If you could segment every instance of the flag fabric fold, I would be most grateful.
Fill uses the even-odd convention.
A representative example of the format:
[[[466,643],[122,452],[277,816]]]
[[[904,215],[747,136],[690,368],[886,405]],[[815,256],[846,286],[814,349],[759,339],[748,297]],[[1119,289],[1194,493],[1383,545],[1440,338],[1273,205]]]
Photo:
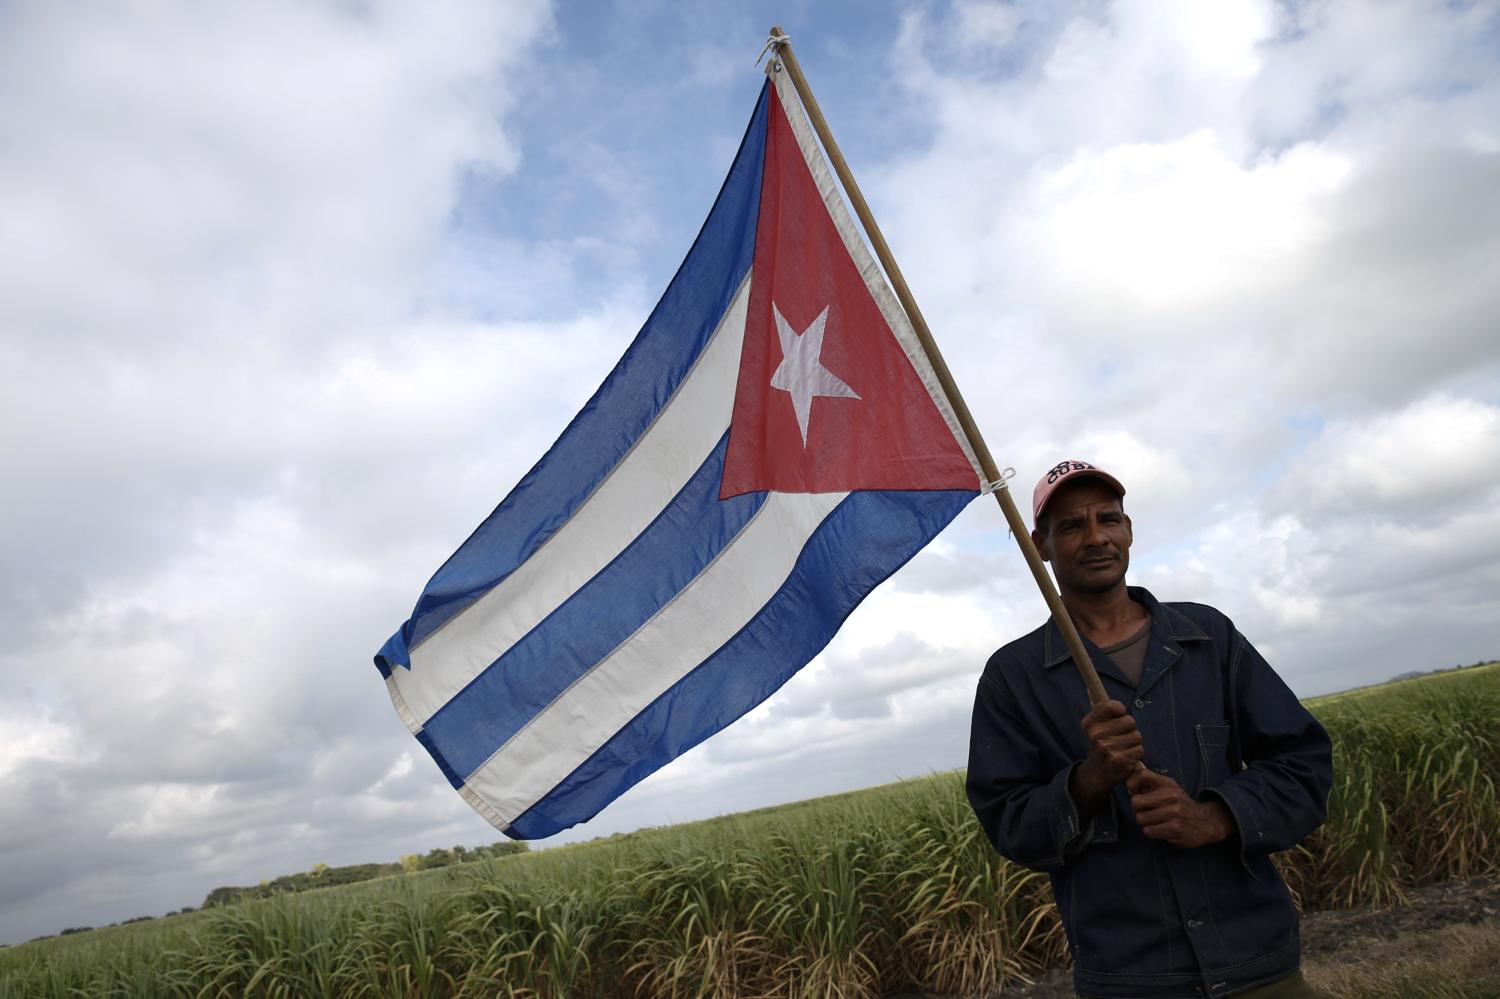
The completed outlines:
[[[409,618],[375,656],[397,712],[465,800],[512,838],[541,838],[588,819],[635,783],[761,703],[820,651],[860,600],[933,538],[979,491],[978,464],[904,314],[856,230],[786,75],[772,73],[710,215],[663,297],[626,353],[550,450],[432,577]]]

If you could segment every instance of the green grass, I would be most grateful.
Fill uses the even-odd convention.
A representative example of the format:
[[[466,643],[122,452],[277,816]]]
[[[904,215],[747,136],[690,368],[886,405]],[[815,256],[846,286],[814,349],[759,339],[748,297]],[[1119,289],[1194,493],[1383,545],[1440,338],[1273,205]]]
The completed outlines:
[[[964,798],[961,773],[951,773],[842,795],[514,857],[314,891],[0,950],[0,996],[694,996],[698,995],[871,996],[898,989],[967,994],[990,990],[1060,962],[1066,950],[1045,878],[1000,860],[983,838]],[[1302,846],[1280,857],[1289,882],[1309,907],[1397,901],[1413,884],[1495,873],[1500,820],[1492,774],[1500,772],[1500,746],[1492,721],[1500,715],[1500,670],[1491,666],[1432,676],[1309,702],[1335,737],[1337,771],[1328,824]]]
[[[1307,699],[1304,703],[1322,717],[1323,710],[1339,703],[1373,697],[1379,702],[1389,705],[1395,705],[1408,693],[1430,684],[1441,686],[1455,684],[1461,685],[1473,681],[1483,684],[1487,674],[1489,680],[1495,679],[1494,674],[1500,674],[1500,660],[1426,674],[1415,677],[1364,686]]]

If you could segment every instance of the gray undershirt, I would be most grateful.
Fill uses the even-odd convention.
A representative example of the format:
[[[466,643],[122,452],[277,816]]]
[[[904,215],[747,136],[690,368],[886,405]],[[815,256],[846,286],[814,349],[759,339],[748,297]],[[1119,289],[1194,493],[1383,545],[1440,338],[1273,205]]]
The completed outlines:
[[[1142,675],[1146,656],[1149,646],[1148,638],[1151,630],[1151,622],[1149,617],[1143,627],[1136,633],[1120,642],[1101,648],[1134,686],[1138,685]]]

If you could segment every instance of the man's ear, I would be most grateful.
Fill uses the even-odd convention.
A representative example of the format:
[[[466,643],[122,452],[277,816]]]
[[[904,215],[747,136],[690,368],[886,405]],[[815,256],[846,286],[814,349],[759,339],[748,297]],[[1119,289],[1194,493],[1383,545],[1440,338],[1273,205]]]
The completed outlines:
[[[1123,522],[1126,528],[1127,538],[1129,542],[1133,543],[1133,524],[1129,515],[1122,512]]]
[[[1051,556],[1050,547],[1047,541],[1047,536],[1038,529],[1034,528],[1031,533],[1032,540],[1040,555],[1041,559],[1045,562],[1050,562]]]

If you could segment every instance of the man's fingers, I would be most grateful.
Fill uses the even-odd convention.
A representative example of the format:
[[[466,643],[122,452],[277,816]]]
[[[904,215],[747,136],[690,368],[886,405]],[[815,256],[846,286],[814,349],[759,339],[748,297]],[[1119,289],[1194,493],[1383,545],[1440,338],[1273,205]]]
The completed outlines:
[[[1158,785],[1132,794],[1131,799],[1132,806],[1139,810],[1144,808],[1155,807],[1179,800],[1174,789]]]
[[[1114,756],[1133,751],[1138,753],[1143,745],[1143,739],[1138,730],[1131,729],[1104,733],[1096,731],[1088,733],[1091,752],[1103,756]]]
[[[1137,821],[1142,827],[1148,826],[1179,817],[1181,813],[1180,809],[1174,807],[1172,802],[1154,802],[1144,806],[1136,807],[1139,799],[1132,799],[1133,810]]]
[[[1163,822],[1149,827],[1143,826],[1143,832],[1148,838],[1165,841],[1176,846],[1182,838],[1181,826],[1174,822]]]
[[[1157,786],[1156,775],[1148,768],[1142,767],[1136,769],[1127,779],[1127,791],[1133,796],[1142,794]]]
[[[1170,779],[1145,767],[1140,767],[1127,780],[1127,789],[1131,795],[1139,795],[1171,783]]]
[[[1143,737],[1136,729],[1116,734],[1103,736],[1097,739],[1098,743],[1107,748],[1116,749],[1125,749],[1135,747],[1143,744]]]
[[[1149,835],[1154,831],[1160,831],[1164,829],[1181,832],[1185,818],[1176,808],[1158,808],[1145,813],[1136,813],[1136,819],[1143,831]]]
[[[1084,716],[1083,723],[1096,725],[1114,722],[1124,719],[1129,719],[1133,721],[1133,717],[1122,703],[1116,700],[1108,700],[1091,709],[1088,714]]]
[[[1096,724],[1088,728],[1091,737],[1100,738],[1121,737],[1133,733],[1138,734],[1138,727],[1133,717],[1125,716]]]
[[[1132,808],[1138,816],[1144,813],[1165,808],[1180,802],[1179,797],[1169,789],[1160,788],[1146,792],[1133,795],[1130,800]]]
[[[1106,759],[1106,766],[1113,775],[1115,781],[1127,779],[1133,773],[1144,754],[1143,746],[1137,745],[1117,750],[1109,750]]]
[[[1093,707],[1087,717],[1101,719],[1117,718],[1128,715],[1128,711],[1121,701],[1113,699],[1108,699]]]
[[[1105,725],[1123,718],[1129,718],[1128,711],[1122,703],[1116,700],[1107,700],[1095,706],[1081,719],[1081,725],[1087,731],[1101,725]]]
[[[1143,743],[1139,741],[1109,740],[1098,744],[1096,752],[1114,762],[1133,763],[1141,758],[1144,752]]]
[[[1107,700],[1094,707],[1082,721],[1082,728],[1090,746],[1088,763],[1091,776],[1109,786],[1127,778],[1138,765],[1144,754],[1143,740],[1135,721],[1122,703],[1116,700]]]

